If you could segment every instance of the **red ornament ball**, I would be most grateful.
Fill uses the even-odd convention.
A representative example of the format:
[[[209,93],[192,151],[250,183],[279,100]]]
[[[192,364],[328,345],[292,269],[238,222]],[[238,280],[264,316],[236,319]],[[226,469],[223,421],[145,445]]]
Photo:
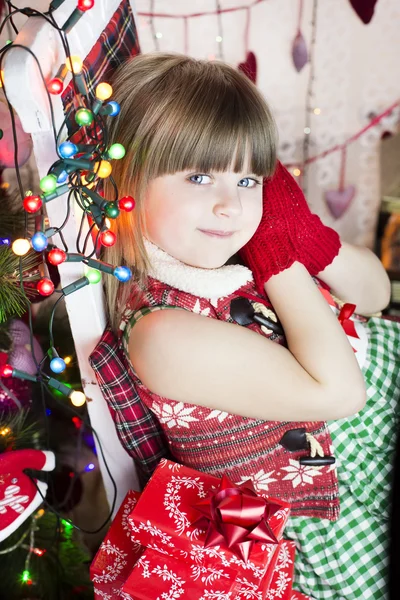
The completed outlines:
[[[54,285],[50,279],[46,278],[42,278],[38,283],[36,287],[37,287],[38,292],[43,296],[49,296],[53,293],[54,289]]]
[[[108,230],[103,232],[100,235],[100,242],[103,246],[110,247],[114,245],[116,241],[116,236],[112,231]]]
[[[0,377],[2,377],[6,378],[11,377],[13,372],[13,368],[12,366],[8,364],[4,364],[0,369]]]
[[[67,257],[66,253],[62,250],[58,248],[56,248],[51,250],[48,254],[48,259],[51,264],[55,266],[59,265],[65,261]]]
[[[94,0],[78,0],[77,7],[80,11],[84,12],[91,9],[94,5]]]
[[[26,196],[23,201],[23,206],[26,212],[30,213],[34,213],[38,211],[42,206],[42,201],[40,197],[41,196],[34,195],[30,195],[32,196]]]
[[[133,197],[129,196],[124,196],[126,197],[121,198],[118,203],[118,207],[122,210],[126,211],[127,212],[131,212],[135,207],[135,201]]]

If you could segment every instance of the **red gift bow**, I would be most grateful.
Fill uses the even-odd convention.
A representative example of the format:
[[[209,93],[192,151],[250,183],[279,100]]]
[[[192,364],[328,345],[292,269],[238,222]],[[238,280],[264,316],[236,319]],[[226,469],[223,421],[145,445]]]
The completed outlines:
[[[357,334],[354,322],[350,320],[350,316],[351,317],[355,311],[356,307],[357,306],[353,304],[347,303],[343,305],[343,306],[339,314],[338,319],[344,330],[346,334],[351,337],[359,338],[358,334]]]
[[[254,541],[260,541],[277,544],[278,542],[267,520],[283,507],[258,496],[250,479],[239,486],[234,484],[224,475],[219,488],[208,498],[192,506],[204,516],[198,518],[195,522],[201,526],[208,526],[204,546],[209,547],[224,544],[243,561],[247,563]]]

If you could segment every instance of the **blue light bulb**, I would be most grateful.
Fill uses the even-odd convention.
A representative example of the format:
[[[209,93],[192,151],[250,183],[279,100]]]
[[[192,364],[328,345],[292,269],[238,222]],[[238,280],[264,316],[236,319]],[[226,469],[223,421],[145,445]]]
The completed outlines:
[[[38,252],[42,251],[46,248],[48,244],[48,240],[45,235],[41,232],[36,232],[33,236],[31,240],[31,244],[34,250]]]
[[[76,145],[71,142],[67,141],[62,143],[61,143],[59,147],[59,154],[64,158],[70,158],[74,156],[78,151],[78,149]]]
[[[121,282],[125,282],[129,280],[132,276],[131,270],[127,267],[123,266],[119,266],[115,268],[113,273],[116,278]]]
[[[113,110],[113,111],[109,113],[109,116],[117,116],[120,112],[120,105],[115,101],[110,101],[109,103],[108,101],[108,106],[111,106]]]
[[[51,360],[50,365],[51,370],[55,373],[62,373],[66,368],[66,364],[64,360],[59,357],[56,357]]]
[[[57,183],[64,183],[68,178],[68,174],[65,170],[61,172],[57,179]]]

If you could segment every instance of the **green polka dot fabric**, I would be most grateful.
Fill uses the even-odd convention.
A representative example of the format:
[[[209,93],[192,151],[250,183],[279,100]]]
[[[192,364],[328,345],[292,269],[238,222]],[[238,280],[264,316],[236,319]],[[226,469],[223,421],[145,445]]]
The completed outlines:
[[[391,485],[392,468],[398,427],[400,387],[400,323],[372,317],[368,322],[369,344],[367,359],[363,369],[367,388],[367,403],[363,410],[355,416],[329,423],[338,473],[341,515],[336,522],[302,517],[291,517],[285,531],[285,537],[296,542],[295,587],[315,600],[387,600],[388,553]]]

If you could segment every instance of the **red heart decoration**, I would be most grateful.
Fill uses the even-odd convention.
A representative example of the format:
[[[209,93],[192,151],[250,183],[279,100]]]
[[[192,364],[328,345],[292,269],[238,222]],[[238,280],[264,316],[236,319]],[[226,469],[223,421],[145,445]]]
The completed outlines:
[[[332,190],[325,192],[325,199],[328,207],[333,217],[336,219],[340,218],[346,211],[351,203],[356,193],[356,188],[353,184],[341,190]]]
[[[256,85],[257,71],[257,62],[256,57],[254,53],[250,51],[247,54],[245,62],[239,64],[238,69],[242,72]]]
[[[351,5],[361,20],[364,24],[368,24],[371,21],[374,14],[374,11],[377,0],[350,0]]]

